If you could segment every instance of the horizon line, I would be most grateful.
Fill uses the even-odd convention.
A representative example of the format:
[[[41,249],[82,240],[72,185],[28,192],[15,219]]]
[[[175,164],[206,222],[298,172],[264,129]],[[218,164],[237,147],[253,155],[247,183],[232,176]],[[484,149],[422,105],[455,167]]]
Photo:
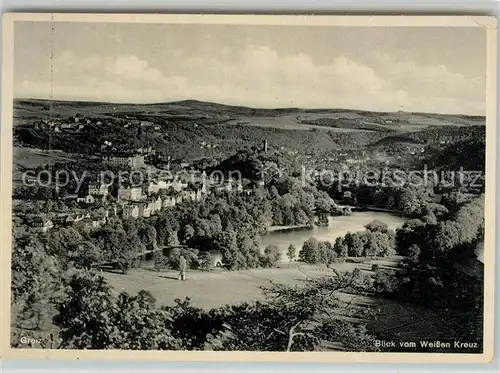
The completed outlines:
[[[142,103],[132,102],[97,101],[93,100],[77,99],[59,99],[27,97],[13,97],[13,101],[18,100],[46,101],[72,103],[89,103],[115,105],[151,105],[174,104],[189,101],[223,106],[244,108],[258,110],[289,110],[293,109],[298,110],[335,110],[356,111],[382,113],[394,113],[425,114],[455,116],[461,116],[486,118],[486,114],[482,115],[462,113],[443,113],[419,111],[415,111],[397,110],[393,111],[381,110],[373,110],[358,108],[320,107],[316,108],[308,107],[295,107],[291,106],[283,107],[272,107],[268,108],[252,106],[248,106],[240,104],[230,104],[213,101],[208,101],[191,98],[168,101],[140,102]]]

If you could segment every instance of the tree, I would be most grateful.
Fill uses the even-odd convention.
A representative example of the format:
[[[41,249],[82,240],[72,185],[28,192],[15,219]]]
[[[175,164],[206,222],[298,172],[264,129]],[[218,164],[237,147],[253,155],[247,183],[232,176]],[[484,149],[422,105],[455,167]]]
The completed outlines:
[[[97,243],[101,248],[103,255],[103,259],[116,262],[120,265],[123,271],[125,272],[137,252],[137,246],[131,246],[130,238],[122,227],[117,229],[110,226],[107,226],[96,233],[95,238],[97,239]]]
[[[36,330],[41,330],[50,324],[50,318],[54,310],[53,303],[57,300],[61,290],[61,284],[60,277],[61,269],[56,259],[48,255],[45,251],[42,244],[38,239],[27,232],[23,232],[19,235],[16,235],[13,245],[11,262],[12,280],[11,284],[12,294],[13,321],[19,326]]]
[[[166,245],[169,246],[175,246],[179,245],[178,233],[174,230],[168,230],[166,234]]]
[[[370,232],[366,235],[367,239],[367,243],[364,252],[364,256],[372,257],[378,255],[380,251],[379,242],[380,233],[375,231],[376,232]]]
[[[199,269],[205,271],[211,271],[214,265],[214,260],[210,252],[203,252],[199,254],[198,259],[198,267]]]
[[[198,263],[198,255],[199,251],[197,249],[187,248],[183,248],[185,247],[180,248],[176,247],[171,250],[168,258],[169,268],[178,268],[180,257],[182,256],[186,259],[187,268],[194,268]]]
[[[246,262],[245,258],[238,249],[237,238],[236,232],[231,224],[229,224],[224,232],[217,234],[214,238],[214,249],[219,250],[222,254],[224,261],[228,263],[231,269],[238,269],[246,267]]]
[[[435,203],[427,203],[425,207],[425,211],[428,215],[432,213],[436,218],[437,219],[441,220],[447,217],[449,213],[449,210],[443,205]]]
[[[168,268],[170,265],[169,261],[167,256],[164,255],[163,251],[156,251],[153,253],[153,257],[154,269],[159,272],[160,270],[164,268]]]
[[[419,246],[417,245],[412,245],[408,250],[408,259],[410,262],[415,264],[418,263],[421,250]]]
[[[310,264],[314,264],[318,263],[320,259],[318,254],[318,241],[313,237],[311,237],[311,238],[304,242],[302,249],[299,254],[299,256],[300,260],[306,263]]]
[[[368,231],[372,232],[376,232],[387,233],[388,229],[388,228],[387,224],[379,220],[376,220],[376,219],[371,222],[365,225],[365,227]]]
[[[400,192],[398,209],[402,211],[406,215],[412,217],[417,217],[422,216],[425,206],[430,200],[429,191],[423,188],[419,189],[411,188],[403,188]]]
[[[185,226],[184,231],[183,243],[186,244],[188,244],[193,237],[195,233],[195,232],[194,228],[190,225],[189,224]]]
[[[149,224],[144,224],[137,232],[138,237],[140,241],[144,246],[146,250],[153,250],[157,248],[158,247],[157,242],[157,232],[154,226]]]
[[[296,247],[294,245],[290,244],[287,250],[287,256],[292,263],[295,260],[297,251]]]
[[[90,269],[96,264],[100,262],[102,258],[102,254],[99,248],[95,245],[89,241],[82,241],[76,243],[73,248],[73,249],[69,254],[69,258],[75,267],[81,269]]]
[[[344,241],[348,248],[348,256],[355,257],[359,257],[363,256],[364,252],[364,243],[365,236],[360,232],[357,232],[353,233],[347,233],[345,237],[344,236]]]
[[[179,341],[170,334],[170,327],[172,319],[167,311],[154,307],[154,299],[149,292],[142,291],[135,297],[123,292],[116,297],[112,295],[109,285],[105,282],[104,278],[90,272],[81,272],[73,275],[68,279],[67,284],[68,289],[64,301],[59,304],[58,313],[54,318],[54,322],[61,330],[60,335],[62,342],[59,348],[96,349],[132,349],[137,350],[164,349],[175,349],[179,347]]]
[[[274,245],[268,245],[264,250],[263,261],[263,265],[267,267],[273,267],[277,264],[276,263],[280,261],[281,257],[281,253],[278,247]]]
[[[328,241],[322,241],[318,243],[318,255],[319,263],[326,264],[332,263],[334,261],[334,257],[333,255],[334,251],[332,246],[330,242]]]
[[[409,248],[414,244],[420,247],[427,247],[429,244],[429,230],[424,222],[418,219],[412,219],[404,223],[402,227],[397,229],[395,238],[396,242],[396,247],[399,255],[407,256]]]
[[[348,247],[345,243],[345,241],[343,237],[337,237],[335,241],[334,248],[335,252],[336,252],[338,257],[341,258],[346,258],[348,255]]]
[[[67,284],[69,288],[67,294],[65,301],[58,305],[58,309],[59,313],[54,317],[55,324],[61,328],[61,334],[62,342],[60,347],[73,348],[90,348],[101,349],[108,348],[112,345],[113,335],[113,308],[115,306],[110,287],[106,284],[104,278],[88,272],[84,272],[81,274],[76,274],[70,277]]]
[[[354,273],[339,273],[336,277],[330,276],[312,280],[306,280],[305,286],[291,286],[283,284],[278,284],[263,288],[265,302],[249,303],[233,306],[226,306],[220,310],[225,325],[222,329],[217,331],[207,340],[209,349],[220,350],[261,351],[312,351],[318,349],[322,341],[332,342],[351,347],[355,340],[358,344],[357,351],[377,351],[374,342],[375,338],[367,333],[365,329],[361,326],[356,327],[346,321],[339,321],[334,315],[340,311],[351,314],[351,310],[335,295],[340,291],[353,288],[358,280]]]

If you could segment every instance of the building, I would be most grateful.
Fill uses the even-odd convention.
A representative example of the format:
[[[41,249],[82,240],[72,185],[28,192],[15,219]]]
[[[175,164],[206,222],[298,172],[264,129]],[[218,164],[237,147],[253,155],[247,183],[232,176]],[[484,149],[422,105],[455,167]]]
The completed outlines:
[[[156,152],[155,148],[151,145],[147,145],[147,146],[136,149],[136,153],[138,154],[145,155],[152,155],[156,154]]]
[[[188,201],[198,202],[202,200],[202,190],[201,186],[191,186],[186,189],[182,191],[184,201],[185,200],[190,200]]]
[[[74,123],[62,123],[60,127],[62,129],[74,129],[76,127]]]
[[[147,203],[140,203],[139,206],[139,217],[142,217],[147,218],[151,216],[151,212],[150,205]]]
[[[54,227],[52,220],[46,218],[38,217],[36,218],[35,218],[32,225],[34,228],[43,232],[46,232]]]
[[[105,161],[110,165],[118,167],[122,167],[139,168],[145,165],[144,155],[135,154],[137,155],[121,156],[111,156],[106,158]]]
[[[146,202],[151,215],[152,215],[157,212],[156,207],[156,201],[153,199],[151,199]]]
[[[186,188],[188,187],[188,183],[178,179],[174,180],[170,181],[172,182],[167,182],[167,188],[172,188],[176,191],[181,191]]]
[[[120,200],[126,200],[137,201],[141,199],[142,197],[142,188],[140,187],[125,187],[121,186],[118,190],[117,198]]]
[[[144,188],[143,188],[146,193],[146,194],[150,195],[158,193],[161,189],[166,189],[170,186],[169,185],[166,181],[160,180],[158,181],[149,181],[151,182],[145,184]]]
[[[162,199],[158,196],[154,201],[155,207],[155,211],[161,211],[162,207]]]
[[[107,221],[105,217],[104,216],[100,217],[96,216],[97,217],[92,218],[92,226],[95,227],[101,227],[106,224]]]
[[[234,181],[233,179],[229,179],[226,184],[226,188],[228,192],[234,192],[241,193],[243,190],[243,186],[241,181]]]
[[[79,222],[86,218],[91,216],[88,214],[80,213],[76,213],[78,214],[61,214],[58,218],[59,222],[62,224],[68,225]]]
[[[176,200],[175,196],[165,196],[162,201],[162,208],[164,209],[170,207],[174,207],[176,204]]]
[[[95,198],[92,195],[88,194],[90,195],[82,196],[78,196],[76,199],[77,202],[82,203],[91,204],[95,202]]]
[[[81,221],[77,223],[75,223],[75,225],[82,226],[93,229],[99,228],[102,226],[99,220],[88,218],[86,218]]]
[[[109,194],[108,185],[104,183],[100,183],[96,182],[94,183],[90,183],[88,187],[88,193],[89,195],[98,196],[106,196]]]
[[[106,218],[108,218],[112,216],[118,216],[118,207],[116,206],[112,206],[103,210],[103,216]]]
[[[80,213],[82,214],[78,214],[74,215],[73,219],[74,222],[78,222],[86,218],[89,218],[90,216],[90,214],[86,214]]]
[[[139,208],[137,204],[132,204],[130,205],[124,205],[123,208],[123,213],[122,215],[123,219],[136,218],[140,217],[139,216]]]

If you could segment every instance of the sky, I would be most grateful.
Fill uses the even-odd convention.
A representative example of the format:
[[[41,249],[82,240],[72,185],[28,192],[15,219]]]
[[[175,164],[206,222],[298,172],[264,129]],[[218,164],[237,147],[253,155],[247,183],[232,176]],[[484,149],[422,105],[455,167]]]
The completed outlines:
[[[139,103],[164,102],[191,99],[264,108],[290,107],[313,108],[342,108],[381,111],[413,111],[456,114],[485,115],[486,77],[486,32],[480,27],[369,27],[266,26],[194,24],[61,23],[37,22],[15,22],[14,97],[19,98],[37,98]]]

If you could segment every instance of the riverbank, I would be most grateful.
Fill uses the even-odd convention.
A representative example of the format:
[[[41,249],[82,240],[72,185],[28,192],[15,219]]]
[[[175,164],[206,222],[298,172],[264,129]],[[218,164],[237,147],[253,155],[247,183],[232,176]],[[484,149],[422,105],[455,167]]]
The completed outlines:
[[[388,228],[394,230],[402,226],[407,219],[391,213],[370,211],[364,211],[362,212],[354,212],[350,215],[346,216],[335,216],[329,217],[329,221],[327,226],[320,226],[316,225],[303,227],[304,226],[274,226],[273,230],[269,231],[261,236],[261,247],[263,250],[266,246],[271,245],[277,246],[281,254],[281,260],[285,262],[289,260],[286,254],[289,246],[292,245],[297,249],[297,256],[306,240],[314,238],[320,241],[328,241],[333,243],[337,237],[343,237],[349,232],[365,231],[365,225],[375,220],[379,220],[386,224]]]
[[[273,232],[277,232],[293,230],[298,230],[303,229],[307,230],[309,229],[313,229],[313,226],[312,226],[308,224],[304,224],[302,225],[298,225],[278,226],[271,226],[267,228],[267,233]]]

